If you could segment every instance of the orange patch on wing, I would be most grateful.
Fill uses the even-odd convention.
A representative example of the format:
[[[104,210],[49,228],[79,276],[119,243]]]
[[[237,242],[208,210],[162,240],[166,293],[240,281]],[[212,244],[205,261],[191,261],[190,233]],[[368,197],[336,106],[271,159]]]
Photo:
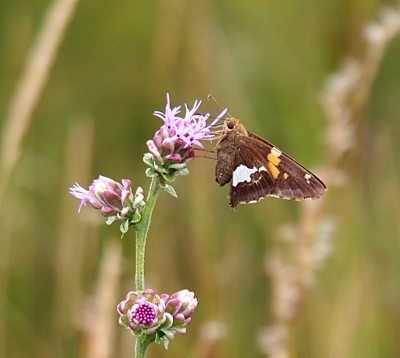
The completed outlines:
[[[275,166],[273,162],[269,161],[268,162],[268,167],[274,179],[277,179],[280,173],[280,172],[276,166]]]
[[[278,166],[281,160],[277,157],[271,153],[267,155],[267,159],[269,163],[270,162],[276,167]]]

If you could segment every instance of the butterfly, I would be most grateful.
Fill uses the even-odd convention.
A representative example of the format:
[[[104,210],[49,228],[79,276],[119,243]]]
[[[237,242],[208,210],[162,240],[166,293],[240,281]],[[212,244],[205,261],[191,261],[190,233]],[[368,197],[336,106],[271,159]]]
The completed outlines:
[[[268,196],[292,200],[317,199],[323,195],[327,189],[326,185],[314,174],[266,140],[251,132],[247,131],[237,118],[227,118],[224,122],[220,138],[216,145],[217,159],[215,174],[216,181],[221,187],[230,182],[229,199],[230,206],[236,210],[238,204],[254,203]]]

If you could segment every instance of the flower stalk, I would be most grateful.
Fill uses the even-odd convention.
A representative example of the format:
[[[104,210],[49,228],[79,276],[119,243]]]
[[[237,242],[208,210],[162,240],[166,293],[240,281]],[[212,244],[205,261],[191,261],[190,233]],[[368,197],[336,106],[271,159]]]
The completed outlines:
[[[135,356],[135,358],[145,358],[147,353],[148,348],[152,342],[148,340],[147,336],[145,335],[143,335],[139,337],[136,337]]]
[[[134,225],[136,232],[136,273],[135,278],[136,290],[140,292],[144,291],[145,287],[144,267],[145,259],[145,252],[146,240],[150,224],[153,211],[159,194],[163,187],[161,177],[159,176],[153,176],[151,182],[150,187],[147,198],[146,205],[142,213],[141,221]]]

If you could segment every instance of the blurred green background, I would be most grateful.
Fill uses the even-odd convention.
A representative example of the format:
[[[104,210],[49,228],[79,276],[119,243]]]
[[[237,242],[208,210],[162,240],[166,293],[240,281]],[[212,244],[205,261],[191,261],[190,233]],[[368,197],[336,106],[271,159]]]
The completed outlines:
[[[330,163],[325,140],[328,122],[318,100],[330,75],[350,56],[362,61],[366,50],[365,25],[378,19],[382,7],[399,5],[397,1],[370,0],[204,1],[103,1],[83,0],[79,2],[22,142],[22,153],[2,196],[0,223],[0,357],[133,357],[134,338],[117,324],[116,306],[134,286],[134,232],[129,232],[121,241],[117,224],[107,227],[99,212],[86,207],[77,215],[78,201],[67,194],[74,181],[86,187],[100,174],[119,180],[127,178],[147,192],[149,184],[142,158],[147,142],[162,123],[152,112],[165,109],[165,94],[169,91],[173,107],[203,99],[202,113],[220,114],[220,108],[205,99],[210,92],[233,116],[241,119],[246,128],[269,140],[314,171]],[[339,174],[324,199],[323,220],[331,225],[324,243],[330,253],[318,266],[313,281],[287,327],[285,353],[273,352],[274,342],[265,343],[265,329],[276,319],[272,302],[274,290],[267,267],[272,250],[286,250],[278,233],[294,227],[302,216],[304,205],[270,198],[254,205],[240,206],[236,212],[228,208],[227,187],[219,188],[214,179],[214,161],[198,158],[189,165],[190,175],[174,182],[179,200],[162,192],[156,207],[148,239],[146,262],[146,286],[169,294],[185,288],[195,292],[200,302],[185,336],[177,335],[166,352],[162,346],[151,345],[148,357],[264,357],[268,353],[274,357],[400,357],[400,161],[400,35],[391,40],[383,58],[366,108],[354,126],[353,145],[339,162]],[[4,122],[29,52],[36,39],[51,0],[8,0],[0,2],[0,119]]]

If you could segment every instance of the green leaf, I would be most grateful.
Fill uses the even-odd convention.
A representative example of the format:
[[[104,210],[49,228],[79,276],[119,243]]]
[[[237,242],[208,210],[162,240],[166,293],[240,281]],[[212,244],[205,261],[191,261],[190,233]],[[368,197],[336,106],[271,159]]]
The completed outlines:
[[[167,351],[168,350],[169,340],[167,338],[163,337],[161,340],[163,341],[164,347]]]
[[[176,178],[175,174],[167,174],[161,173],[162,176],[166,181],[171,182],[175,181],[177,177]]]
[[[122,224],[121,222],[120,229],[121,233],[124,235],[129,229],[129,220],[124,220]]]
[[[171,195],[177,198],[178,198],[177,194],[174,188],[170,185],[166,183],[164,183],[162,187],[163,189]]]
[[[146,176],[149,177],[154,177],[159,175],[159,173],[155,170],[152,168],[147,168],[146,171]]]
[[[135,211],[130,221],[130,222],[134,224],[134,223],[138,223],[141,219],[141,214],[137,211]]]
[[[144,163],[145,163],[150,166],[154,166],[153,165],[155,159],[153,155],[149,153],[145,153],[147,154],[144,154],[143,159]]]

